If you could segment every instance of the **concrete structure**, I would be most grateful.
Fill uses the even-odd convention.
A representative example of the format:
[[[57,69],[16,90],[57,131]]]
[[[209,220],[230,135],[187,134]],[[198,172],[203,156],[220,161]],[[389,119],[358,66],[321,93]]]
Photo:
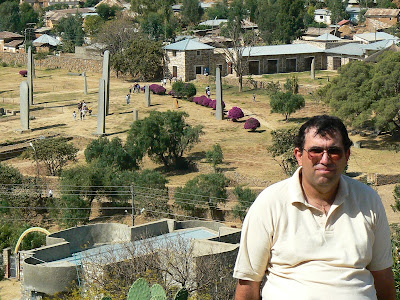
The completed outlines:
[[[136,109],[134,109],[133,112],[133,121],[135,121],[139,120],[139,111]]]
[[[109,106],[110,86],[110,53],[107,49],[104,53],[103,64],[103,73],[102,77],[104,80],[104,86],[105,106],[105,110],[107,116],[109,113]]]
[[[82,75],[84,78],[84,94],[87,95],[88,93],[87,79],[86,72],[83,72]]]
[[[26,131],[30,129],[29,122],[29,105],[30,107],[29,100],[29,86],[27,81],[22,81],[20,85],[20,109],[21,129],[22,131]]]
[[[126,225],[113,223],[88,225],[76,227],[54,233],[46,237],[46,246],[24,252],[25,258],[23,264],[23,287],[24,299],[31,299],[35,296],[53,295],[57,293],[64,292],[73,286],[73,281],[78,282],[78,273],[81,278],[85,278],[85,272],[105,272],[107,263],[104,267],[91,268],[91,261],[101,261],[102,256],[106,256],[113,251],[113,264],[125,259],[123,249],[130,245],[136,249],[145,242],[149,242],[160,251],[165,247],[165,240],[173,241],[178,237],[193,245],[193,252],[197,258],[201,257],[205,259],[210,256],[219,255],[231,259],[223,262],[227,264],[233,264],[238,248],[240,237],[240,229],[230,228],[216,222],[200,221],[177,221],[169,219],[164,219],[159,221],[131,227]],[[135,255],[146,255],[146,253],[139,253]],[[195,270],[196,265],[190,267]]]
[[[97,132],[94,134],[102,136],[105,135],[105,125],[106,109],[105,96],[106,98],[105,91],[105,81],[102,77],[99,81],[99,94],[98,103],[97,124]]]
[[[216,72],[216,119],[219,120],[223,120],[223,104],[222,106],[223,100],[223,91],[222,84],[221,71],[219,67],[217,67]]]
[[[145,95],[146,107],[150,107],[151,105],[151,98],[149,85],[145,85]]]
[[[328,25],[332,24],[331,23],[331,13],[329,10],[325,9],[316,9],[314,13],[314,20],[319,23],[324,23]]]
[[[35,104],[33,102],[33,92],[34,88],[33,86],[34,68],[34,60],[32,50],[30,46],[29,46],[28,50],[27,65],[27,74],[28,80],[27,80],[29,87],[29,95],[28,93],[29,100],[29,104],[31,105]]]

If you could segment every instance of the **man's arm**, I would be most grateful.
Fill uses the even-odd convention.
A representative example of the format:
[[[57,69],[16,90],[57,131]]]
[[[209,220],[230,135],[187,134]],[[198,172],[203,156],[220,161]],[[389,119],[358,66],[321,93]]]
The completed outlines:
[[[235,298],[235,300],[260,300],[260,288],[261,282],[242,280],[239,279],[236,289]]]
[[[371,271],[371,275],[372,274],[374,278],[374,282],[378,300],[396,300],[396,292],[394,278],[393,273],[391,268],[390,267],[388,268],[383,270],[377,271]]]

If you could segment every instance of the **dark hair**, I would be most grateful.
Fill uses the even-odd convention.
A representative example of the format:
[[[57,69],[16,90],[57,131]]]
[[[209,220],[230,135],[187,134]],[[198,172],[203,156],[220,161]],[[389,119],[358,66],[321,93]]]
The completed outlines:
[[[300,127],[297,137],[295,139],[295,147],[299,148],[299,149],[303,150],[305,142],[305,135],[307,134],[308,130],[312,128],[316,128],[316,134],[323,136],[329,135],[333,135],[338,132],[341,134],[344,148],[345,152],[351,147],[353,143],[349,138],[347,130],[345,126],[342,121],[338,118],[333,116],[323,115],[319,115],[313,117],[310,119]]]

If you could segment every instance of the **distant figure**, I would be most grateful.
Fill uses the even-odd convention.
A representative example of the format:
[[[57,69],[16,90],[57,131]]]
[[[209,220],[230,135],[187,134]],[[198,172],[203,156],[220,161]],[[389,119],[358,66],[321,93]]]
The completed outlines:
[[[50,188],[48,195],[49,198],[52,198],[53,196],[53,192]]]
[[[257,94],[253,93],[253,102],[256,102],[256,95]]]
[[[127,104],[130,104],[130,99],[131,95],[129,94],[126,95],[126,100]]]
[[[163,81],[164,87],[166,87],[167,83],[167,78],[164,78]]]
[[[175,98],[175,103],[176,109],[179,109],[179,105],[178,100],[179,99]]]
[[[133,93],[132,92],[133,85],[132,84],[129,88],[129,94]]]
[[[73,112],[73,117],[74,121],[76,121],[76,117],[77,117],[76,111]]]
[[[206,94],[208,97],[209,99],[211,96],[211,90],[209,86],[207,86],[206,89]]]

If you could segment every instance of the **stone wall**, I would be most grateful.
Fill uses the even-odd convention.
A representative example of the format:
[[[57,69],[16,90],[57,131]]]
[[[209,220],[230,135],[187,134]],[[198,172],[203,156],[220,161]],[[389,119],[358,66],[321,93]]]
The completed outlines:
[[[208,49],[204,50],[198,50],[186,51],[185,60],[185,68],[186,66],[185,75],[185,81],[189,81],[195,79],[196,79],[196,66],[201,66],[204,68],[208,68],[209,70],[213,68],[213,64],[214,58],[213,49]]]
[[[82,72],[102,73],[102,60],[93,58],[89,59],[77,58],[73,55],[61,54],[61,56],[57,56],[49,55],[45,59],[39,60],[35,60],[35,67],[44,69],[49,68],[49,69],[58,68],[69,70],[69,71]],[[12,65],[16,66],[21,65],[25,67],[27,63],[27,55],[19,53],[12,53],[0,52],[0,60]]]

